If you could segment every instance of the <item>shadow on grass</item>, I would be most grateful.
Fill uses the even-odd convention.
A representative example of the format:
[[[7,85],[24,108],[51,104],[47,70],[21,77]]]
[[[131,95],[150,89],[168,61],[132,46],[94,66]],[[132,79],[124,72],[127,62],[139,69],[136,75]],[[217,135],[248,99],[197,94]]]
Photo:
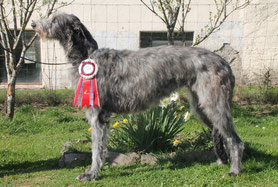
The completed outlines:
[[[58,167],[58,162],[59,158],[55,158],[55,159],[44,160],[40,161],[30,162],[28,161],[20,163],[10,164],[0,166],[0,177],[6,176],[9,175],[13,175],[25,173],[31,173],[36,172],[50,170],[59,168]]]
[[[142,172],[153,171],[157,170],[157,168],[147,168],[143,167],[137,163],[133,163],[133,164],[122,166],[119,167],[115,166],[114,167],[110,166],[108,168],[104,168],[104,170],[108,169],[110,170],[108,174],[104,172],[100,172],[98,176],[98,180],[104,179],[107,178],[115,178],[115,179],[119,177],[124,177],[132,175],[134,175],[134,173],[135,169],[137,173],[138,171]]]
[[[258,150],[248,143],[245,143],[245,147],[243,159],[243,172],[252,173],[256,173],[261,172],[265,170],[277,170],[278,168],[278,156],[271,155],[259,150]],[[188,167],[194,166],[196,164],[208,165],[212,164],[216,162],[215,154],[211,151],[202,150],[204,151],[194,151],[186,153],[182,155],[177,155],[175,158],[171,159],[161,159],[159,160],[161,164],[164,164],[168,162],[170,162],[173,164],[169,167],[172,169],[182,169]],[[230,165],[229,163],[228,166]]]
[[[275,155],[268,154],[253,147],[253,145],[249,143],[245,143],[245,149],[243,158],[243,162],[245,162],[246,163],[244,169],[243,167],[243,172],[254,173],[263,172],[261,171],[268,170],[278,170],[278,156],[273,156]]]
[[[99,179],[104,178],[108,176],[113,177],[125,176],[132,175],[133,171],[131,170],[138,168],[136,171],[141,170],[141,172],[147,171],[151,171],[160,170],[165,167],[175,170],[193,166],[196,164],[209,165],[215,161],[215,157],[213,152],[204,150],[205,151],[194,151],[177,156],[173,158],[169,158],[159,159],[159,164],[154,166],[149,167],[145,167],[140,164],[135,163],[130,165],[120,167],[120,172],[118,167],[110,167],[110,165],[108,170],[117,171],[115,175],[111,176],[110,174],[100,174]],[[256,173],[271,169],[278,170],[278,156],[274,156],[270,154],[265,153],[254,148],[248,143],[246,143],[243,161],[245,163],[243,169],[243,173]],[[37,172],[44,171],[62,169],[58,165],[59,158],[53,158],[53,159],[31,162],[28,161],[26,162],[12,164],[8,164],[0,167],[0,177],[20,174]],[[80,164],[69,167],[66,168],[70,168],[79,167],[81,166],[85,167],[90,165],[90,161],[88,161]],[[170,162],[170,165],[166,164]]]
[[[213,151],[205,150],[194,150],[196,151],[192,151],[181,154],[179,154],[173,158],[171,159],[160,160],[160,163],[166,163],[170,161],[172,164],[170,168],[175,170],[178,169],[182,169],[188,167],[194,166],[196,164],[209,165],[215,162],[217,160]]]
[[[25,162],[12,164],[8,164],[3,166],[0,166],[0,178],[4,177],[5,176],[21,174],[27,173],[31,173],[43,171],[54,170],[68,168],[73,168],[83,166],[87,166],[91,163],[89,161],[85,161],[79,164],[76,164],[72,166],[62,168],[58,166],[58,162],[60,158],[54,158],[52,159],[44,160],[31,162],[27,161]]]

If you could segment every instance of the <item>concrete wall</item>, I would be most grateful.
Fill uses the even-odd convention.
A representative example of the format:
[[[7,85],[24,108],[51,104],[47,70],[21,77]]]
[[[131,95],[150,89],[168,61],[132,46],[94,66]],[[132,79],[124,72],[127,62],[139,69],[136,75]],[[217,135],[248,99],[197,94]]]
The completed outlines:
[[[213,34],[199,46],[216,52],[222,56],[230,62],[236,76],[237,83],[248,84],[258,84],[262,82],[260,79],[267,68],[271,68],[273,72],[273,83],[278,85],[278,21],[277,17],[278,11],[278,0],[253,0],[251,4],[245,9],[234,12],[221,27],[219,31]],[[91,33],[101,48],[105,47],[119,49],[125,49],[138,50],[140,41],[139,35],[140,31],[166,31],[166,27],[159,18],[152,13],[138,0],[119,0],[115,1],[107,0],[76,0],[73,4],[60,10],[61,11],[77,15]],[[209,11],[215,12],[213,0],[193,0],[192,5],[192,9],[188,16],[185,26],[187,31],[194,31],[195,37],[201,33],[201,29],[209,22]],[[68,65],[54,67],[50,66],[43,66],[43,83],[40,87],[70,88],[73,82],[68,75],[67,70],[71,67]],[[63,51],[57,42],[49,41],[41,41],[42,61],[62,63],[66,61]],[[38,16],[34,15],[34,19]]]
[[[242,17],[243,31],[242,35],[243,41],[243,47],[241,51],[242,63],[242,82],[246,84],[257,84],[262,82],[261,79],[269,67],[272,71],[272,79],[274,84],[278,84],[278,0],[255,0],[251,6],[245,9],[241,16]]]

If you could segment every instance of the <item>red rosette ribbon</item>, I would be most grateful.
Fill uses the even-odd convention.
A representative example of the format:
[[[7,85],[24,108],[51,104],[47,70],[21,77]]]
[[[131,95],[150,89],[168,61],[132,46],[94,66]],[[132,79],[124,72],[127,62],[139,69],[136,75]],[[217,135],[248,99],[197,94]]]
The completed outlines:
[[[95,60],[91,59],[87,59],[83,61],[82,61],[79,67],[79,70],[80,78],[78,82],[74,100],[73,105],[74,106],[83,108],[85,105],[87,108],[96,106],[100,107],[100,104],[99,99],[97,86],[96,75],[98,71],[98,66]]]

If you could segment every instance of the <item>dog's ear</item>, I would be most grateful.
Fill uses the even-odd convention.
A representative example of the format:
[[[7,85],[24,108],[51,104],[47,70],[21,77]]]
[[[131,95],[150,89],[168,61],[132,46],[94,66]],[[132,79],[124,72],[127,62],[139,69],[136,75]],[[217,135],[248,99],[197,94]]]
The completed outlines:
[[[78,22],[74,22],[72,26],[74,33],[78,34],[79,35],[84,37],[85,39],[85,35],[81,25],[80,21],[76,21]]]
[[[81,29],[79,24],[76,22],[75,21],[72,25],[72,27],[73,31],[77,33],[80,32],[80,28]]]

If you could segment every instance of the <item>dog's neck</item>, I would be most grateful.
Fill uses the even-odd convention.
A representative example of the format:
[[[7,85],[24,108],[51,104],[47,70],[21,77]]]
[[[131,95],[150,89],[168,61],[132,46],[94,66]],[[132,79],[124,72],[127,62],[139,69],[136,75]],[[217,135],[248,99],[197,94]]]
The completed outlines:
[[[89,55],[93,53],[93,51],[97,50],[98,49],[98,45],[96,41],[95,41],[90,33],[83,24],[81,26],[84,38],[83,37],[81,41],[79,37],[72,37],[70,42],[68,41],[64,43],[61,42],[61,43],[64,48],[66,52],[66,55],[68,60],[73,66],[77,66],[78,67],[81,62],[89,57]]]

